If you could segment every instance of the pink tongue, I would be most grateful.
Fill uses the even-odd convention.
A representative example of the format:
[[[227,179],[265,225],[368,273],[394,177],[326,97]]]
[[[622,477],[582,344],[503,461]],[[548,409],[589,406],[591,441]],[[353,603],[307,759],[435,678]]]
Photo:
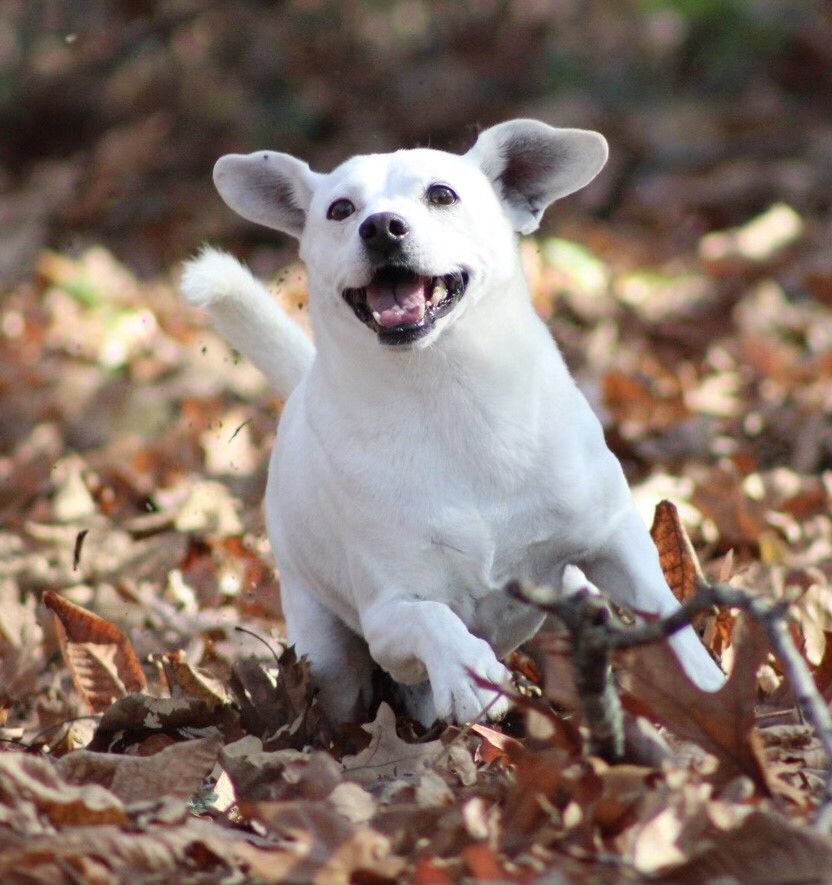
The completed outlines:
[[[400,325],[419,323],[424,316],[425,310],[424,280],[420,277],[409,281],[392,284],[371,284],[367,289],[367,303],[380,326],[389,328]]]

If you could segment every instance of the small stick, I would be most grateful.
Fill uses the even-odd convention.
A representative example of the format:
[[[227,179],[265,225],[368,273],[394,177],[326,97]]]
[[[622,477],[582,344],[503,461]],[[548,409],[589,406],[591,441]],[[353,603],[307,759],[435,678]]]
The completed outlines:
[[[593,736],[593,745],[601,755],[608,754],[615,758],[619,739],[623,753],[623,736],[615,730],[614,711],[621,706],[618,698],[613,702],[608,699],[608,693],[615,694],[611,681],[609,662],[612,650],[631,648],[665,639],[689,624],[699,614],[717,605],[743,610],[761,626],[794,691],[799,711],[812,726],[829,762],[822,799],[813,817],[813,825],[826,833],[832,828],[832,715],[815,684],[809,668],[797,649],[786,624],[790,604],[784,600],[770,601],[723,583],[710,584],[700,581],[694,596],[669,616],[633,627],[621,625],[608,618],[589,620],[585,614],[589,592],[580,592],[566,597],[560,596],[551,588],[532,586],[513,581],[505,589],[510,595],[544,610],[562,622],[572,636],[575,677],[587,724]],[[584,697],[588,677],[597,694]],[[605,668],[608,682],[601,686],[600,667]],[[597,700],[598,687],[603,687],[604,705]],[[587,677],[588,661],[591,676]]]

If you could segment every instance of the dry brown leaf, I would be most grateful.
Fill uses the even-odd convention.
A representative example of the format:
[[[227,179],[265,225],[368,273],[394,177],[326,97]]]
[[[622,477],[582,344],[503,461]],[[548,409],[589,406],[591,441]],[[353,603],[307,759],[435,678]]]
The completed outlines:
[[[284,870],[279,882],[304,883],[314,882],[320,885],[345,885],[356,880],[385,881],[395,882],[404,867],[404,860],[393,855],[390,840],[377,831],[365,826],[355,825],[324,801],[297,801],[293,802],[241,803],[240,812],[247,817],[254,818],[282,840],[293,862],[289,865],[284,858],[278,858]]]
[[[758,543],[761,533],[767,528],[765,503],[749,497],[742,485],[742,478],[737,469],[720,466],[712,469],[699,478],[690,501],[704,516],[712,520],[719,530],[722,545],[740,548],[754,547]]]
[[[38,674],[43,669],[42,648],[43,633],[36,617],[34,596],[29,595],[22,602],[17,582],[9,578],[1,578],[0,583],[0,708],[7,709],[13,702],[24,698],[35,688]]]
[[[656,718],[680,737],[694,742],[718,759],[717,782],[723,784],[740,774],[747,774],[766,795],[771,791],[761,740],[755,726],[756,673],[768,654],[768,646],[759,628],[743,615],[737,626],[737,651],[733,668],[723,687],[716,693],[703,692],[689,679],[666,641],[628,650],[621,655],[621,681],[625,690],[640,703],[646,705]]]
[[[832,866],[832,839],[786,818],[766,811],[751,811],[737,827],[711,836],[705,843],[706,849],[681,865],[665,871],[661,881],[677,884],[725,881],[771,883],[818,883],[830,881]]]
[[[635,867],[641,874],[654,874],[661,870],[668,869],[686,862],[711,826],[707,811],[711,789],[709,785],[681,780],[677,777],[670,788],[652,792],[647,796],[637,824],[625,830],[619,838],[619,848],[631,857]]]
[[[95,885],[119,885],[126,882],[154,881],[181,882],[200,872],[204,877],[198,881],[222,881],[241,877],[240,865],[249,861],[248,844],[230,830],[223,830],[205,821],[192,818],[175,826],[154,826],[140,830],[127,830],[111,825],[80,825],[54,832],[31,834],[3,840],[0,852],[0,881],[7,883],[42,883],[46,885],[74,885],[79,882]]]
[[[535,640],[536,645],[545,657],[545,674],[544,683],[546,696],[558,706],[570,710],[580,710],[580,700],[576,687],[572,659],[567,645],[568,641],[562,634],[542,633]]]
[[[252,736],[248,736],[223,748],[220,755],[220,763],[231,779],[236,797],[241,801],[286,801],[293,799],[319,800],[327,797],[342,781],[341,767],[330,755],[322,752],[307,754],[292,749],[264,752],[260,741]]]
[[[54,613],[62,652],[76,689],[93,712],[104,712],[113,701],[130,693],[144,691],[146,681],[130,641],[114,624],[68,601],[53,591],[47,591],[43,597],[45,605]]]
[[[474,880],[480,882],[508,882],[508,877],[500,859],[490,846],[481,842],[467,845],[463,848],[462,853],[465,863]]]
[[[45,819],[55,826],[75,826],[113,824],[120,825],[128,821],[123,804],[113,793],[96,784],[88,785],[73,785],[66,782],[56,767],[47,759],[20,752],[0,753],[0,825],[10,826],[21,832],[41,832],[40,820]]]
[[[232,705],[218,706],[203,701],[186,698],[157,698],[142,694],[131,694],[114,702],[103,714],[88,749],[98,751],[121,751],[139,744],[154,736],[169,736],[177,741],[209,728],[218,730],[226,740],[236,740],[240,735],[238,711]]]
[[[819,691],[827,703],[832,703],[832,631],[828,630],[823,631],[825,643],[823,655],[813,674],[816,685]]]
[[[697,587],[697,580],[703,578],[701,567],[688,535],[680,519],[677,508],[670,500],[662,500],[656,505],[653,524],[650,533],[659,553],[660,564],[666,580],[679,602],[685,602],[695,594]]]
[[[563,770],[572,762],[568,755],[560,750],[550,750],[539,752],[530,752],[524,748],[512,754],[512,760],[515,766],[515,785],[508,795],[505,814],[507,844],[512,846],[522,844],[526,838],[546,815],[541,803],[541,797],[551,800],[562,781]]]
[[[448,863],[442,859],[427,855],[423,855],[417,859],[412,875],[412,882],[416,885],[449,885],[456,881],[456,877],[451,873]]]
[[[471,730],[477,734],[482,740],[477,752],[477,759],[487,763],[498,761],[502,763],[508,763],[510,748],[519,748],[521,745],[519,741],[495,729],[480,723],[476,723],[471,726]]]
[[[305,746],[326,744],[332,729],[316,698],[311,681],[308,661],[304,658],[299,659],[290,646],[279,655],[276,682],[261,662],[254,658],[243,658],[233,664],[230,682],[230,688],[239,707],[241,723],[245,731],[261,738],[265,749],[276,750],[290,748],[301,749]]]
[[[371,783],[384,778],[402,778],[417,774],[430,768],[442,757],[445,751],[442,742],[437,740],[421,744],[409,744],[398,737],[396,730],[396,717],[391,707],[386,703],[382,703],[373,722],[361,727],[372,736],[369,745],[358,754],[344,757],[342,761],[343,770],[350,779],[363,783]]]
[[[65,755],[56,763],[59,771],[67,782],[73,784],[98,784],[106,788],[126,804],[138,801],[155,801],[167,796],[186,799],[193,795],[215,764],[221,743],[218,735],[172,745],[151,756],[128,756],[78,750]]]
[[[633,822],[635,812],[657,775],[653,769],[636,765],[622,764],[604,768],[599,772],[603,786],[603,793],[593,806],[592,813],[595,821],[601,829],[604,836],[614,835]]]
[[[190,665],[186,660],[183,652],[179,651],[162,654],[162,665],[172,697],[184,697],[196,700],[201,700],[210,705],[220,706],[230,703],[229,692],[218,680]]]

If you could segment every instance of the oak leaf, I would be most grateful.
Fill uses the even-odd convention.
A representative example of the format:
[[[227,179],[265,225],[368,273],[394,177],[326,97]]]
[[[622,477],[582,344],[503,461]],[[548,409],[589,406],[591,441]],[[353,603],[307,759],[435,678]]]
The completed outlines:
[[[340,766],[330,755],[322,752],[305,753],[292,749],[286,749],[269,752],[263,751],[261,740],[249,735],[221,749],[220,763],[232,782],[237,800],[251,802],[268,801],[287,801],[296,799],[315,800],[326,798],[342,781]]]
[[[164,653],[161,658],[162,667],[172,696],[204,701],[207,705],[220,706],[227,705],[230,701],[229,692],[218,680],[206,673],[192,666],[186,661],[183,651]]]
[[[628,650],[619,655],[621,682],[626,692],[639,703],[645,705],[659,721],[680,737],[694,742],[717,758],[719,765],[716,775],[717,782],[723,784],[740,774],[748,775],[766,795],[771,792],[770,776],[766,768],[762,743],[755,725],[755,699],[757,672],[768,653],[768,646],[761,631],[753,621],[743,616],[738,623],[736,633],[738,646],[733,669],[722,688],[712,693],[701,690],[689,679],[666,641]]]
[[[82,825],[65,828],[57,832],[39,832],[4,836],[0,856],[0,881],[7,883],[61,883],[65,882],[112,883],[151,881],[181,882],[196,879],[203,881],[223,881],[243,878],[240,867],[258,854],[256,849],[230,830],[223,830],[207,821],[192,818],[173,826],[153,826],[140,830],[110,825]]]
[[[282,652],[277,661],[276,680],[263,664],[253,657],[239,659],[233,664],[229,683],[231,691],[240,709],[240,720],[245,732],[260,737],[266,750],[299,749],[311,744],[326,744],[332,729],[315,695],[311,680],[309,664],[305,657],[298,658],[293,648],[289,647]]]
[[[373,722],[361,727],[371,735],[370,744],[358,754],[344,757],[342,761],[343,769],[350,779],[364,783],[370,783],[385,778],[401,778],[417,774],[430,768],[443,756],[445,749],[441,741],[436,740],[420,744],[409,744],[398,737],[396,730],[396,717],[391,707],[387,703],[382,703]]]

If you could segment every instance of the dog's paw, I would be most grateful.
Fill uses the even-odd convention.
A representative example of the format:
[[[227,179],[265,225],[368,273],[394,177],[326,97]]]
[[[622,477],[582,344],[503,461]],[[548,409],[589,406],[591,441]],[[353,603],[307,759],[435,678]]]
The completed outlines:
[[[510,701],[504,696],[477,684],[471,676],[472,672],[487,681],[497,685],[506,685],[510,683],[510,672],[498,661],[489,645],[481,640],[476,640],[475,653],[464,656],[453,654],[447,655],[441,665],[431,668],[431,683],[436,714],[440,718],[461,723],[483,718],[498,720],[504,717],[510,708]]]
[[[221,299],[237,296],[247,291],[255,281],[247,268],[231,255],[210,247],[205,247],[198,256],[186,262],[180,284],[180,289],[186,301],[194,307],[204,308]]]

